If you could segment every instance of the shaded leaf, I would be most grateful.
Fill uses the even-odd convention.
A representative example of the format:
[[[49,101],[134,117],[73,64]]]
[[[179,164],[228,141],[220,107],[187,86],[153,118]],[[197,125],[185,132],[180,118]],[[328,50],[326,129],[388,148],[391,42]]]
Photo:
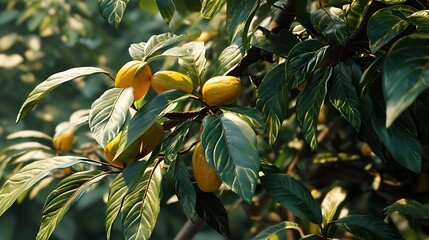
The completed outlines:
[[[323,218],[322,227],[326,229],[328,223],[332,222],[336,216],[338,212],[338,208],[340,205],[345,199],[347,195],[345,191],[342,187],[338,186],[336,186],[329,191],[324,198],[321,204],[322,216]]]
[[[369,46],[372,52],[375,52],[389,42],[395,37],[405,30],[409,23],[407,20],[402,18],[396,14],[394,14],[395,11],[399,12],[405,16],[409,16],[417,10],[413,7],[401,5],[396,5],[385,8],[383,8],[372,15],[372,16],[368,22],[367,33],[369,41]]]
[[[192,124],[195,119],[194,118],[190,118],[185,121],[174,128],[174,130],[167,136],[163,142],[163,148],[165,152],[164,157],[164,161],[167,165],[175,161],[180,154],[180,151],[185,141],[190,129],[191,124]]]
[[[221,179],[232,191],[236,193],[247,202],[251,202],[257,183],[260,163],[259,162],[259,155],[256,147],[256,135],[252,128],[244,121],[232,113],[222,113],[215,116],[209,115],[204,118],[204,128],[201,137],[202,144],[206,158],[209,163],[216,171],[219,175]]]
[[[372,0],[356,0],[351,3],[351,6],[349,12],[348,12],[346,17],[348,29],[351,34],[361,23],[369,7],[372,3]]]
[[[173,16],[175,10],[175,6],[173,1],[171,0],[156,0],[159,11],[164,20],[167,24],[169,24]]]
[[[79,68],[74,68],[61,72],[52,75],[47,79],[35,87],[33,91],[29,95],[25,101],[22,105],[17,116],[16,122],[19,122],[39,101],[47,94],[56,88],[61,84],[79,77],[100,73],[108,74],[108,72],[102,69],[94,67],[77,67]]]
[[[399,232],[383,221],[377,218],[371,216],[359,215],[349,215],[338,220],[335,225],[343,230],[352,233],[356,237],[363,240],[399,240],[403,238]]]
[[[118,28],[117,27],[121,21],[127,5],[128,4],[128,0],[98,0],[98,7],[100,12],[109,24],[116,28]]]
[[[327,91],[327,84],[332,74],[332,67],[328,68],[318,69],[313,76],[308,82],[304,90],[299,93],[297,97],[296,108],[296,113],[297,117],[301,130],[301,132],[305,140],[310,146],[312,149],[316,149],[318,144],[317,141],[317,128],[318,118],[320,110],[323,105]]]
[[[401,199],[390,205],[384,209],[384,213],[389,215],[394,213],[398,213],[401,215],[416,219],[428,219],[429,217],[429,206],[421,204],[420,202],[410,199]]]
[[[317,32],[327,38],[331,41],[341,45],[345,46],[348,36],[347,21],[344,13],[341,8],[331,7],[325,7],[317,10],[311,14],[310,20]]]
[[[134,100],[132,88],[114,88],[108,90],[102,94],[102,96],[93,102],[89,116],[89,127],[93,137],[104,148],[120,131],[127,118],[129,109]]]
[[[213,193],[209,192],[204,192],[197,190],[196,210],[199,216],[205,220],[207,224],[216,230],[220,234],[226,236],[231,236],[231,232],[229,227],[228,216],[226,211],[222,203]]]
[[[408,21],[415,25],[417,30],[420,31],[425,31],[429,30],[429,10],[420,10],[422,11],[418,11],[412,14],[408,17]]]
[[[55,190],[52,191],[47,198],[42,213],[42,222],[37,235],[35,239],[49,239],[54,230],[65,214],[86,192],[93,184],[97,183],[107,176],[107,174],[98,170],[91,170],[89,171],[79,172],[67,177],[60,182]]]
[[[289,51],[297,44],[300,42],[294,34],[287,30],[282,30],[277,33],[273,33],[263,27],[259,27],[257,31],[255,31],[254,36],[254,40],[252,43],[252,45],[265,51],[277,54],[284,57],[288,55]]]
[[[228,72],[232,69],[239,64],[244,55],[243,50],[244,52],[244,50],[242,46],[236,43],[232,43],[232,44],[224,49],[221,53],[216,63],[216,69],[213,75],[215,76],[219,76],[224,74]]]
[[[288,221],[284,221],[268,227],[262,231],[252,238],[252,240],[265,240],[270,238],[270,236],[278,232],[285,230],[300,230],[300,228],[297,223]]]
[[[210,19],[217,13],[218,13],[226,1],[227,0],[203,0],[202,2],[201,13],[205,19]]]
[[[241,39],[245,50],[247,47],[247,39],[248,29],[253,16],[255,13],[259,4],[259,0],[236,0],[232,2],[231,6],[228,6],[227,20],[226,25],[227,27],[228,39],[230,43],[235,42],[236,38],[241,35]]]
[[[294,215],[304,220],[306,220],[316,224],[322,224],[322,213],[320,208],[317,202],[313,198],[307,188],[304,187],[300,182],[289,176],[284,174],[270,174],[260,178],[263,186],[271,197],[282,204],[286,208],[291,211]]]
[[[402,112],[409,107],[422,92],[429,87],[429,68],[427,67],[429,63],[429,35],[424,33],[415,33],[398,40],[392,47],[385,58],[383,73],[383,91],[386,103],[386,126],[389,127]]]

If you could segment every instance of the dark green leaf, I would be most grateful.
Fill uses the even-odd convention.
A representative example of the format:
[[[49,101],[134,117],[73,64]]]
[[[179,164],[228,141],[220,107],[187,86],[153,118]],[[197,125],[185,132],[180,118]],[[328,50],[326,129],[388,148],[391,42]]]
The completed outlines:
[[[243,120],[247,122],[252,128],[257,129],[265,129],[268,127],[267,126],[259,111],[258,111],[254,108],[247,108],[232,106],[227,106],[220,108],[223,110],[231,112],[235,114]]]
[[[346,16],[348,28],[349,32],[352,33],[361,23],[368,9],[372,2],[372,0],[357,0],[352,2],[350,9]]]
[[[228,6],[229,11],[228,12],[227,21],[226,23],[228,35],[228,39],[230,43],[235,42],[236,38],[241,35],[244,48],[247,49],[247,38],[249,23],[251,20],[257,9],[259,2],[258,0],[233,0],[231,6]]]
[[[309,79],[315,70],[322,61],[326,52],[327,48],[322,43],[317,40],[310,39],[299,43],[289,52],[288,58],[286,64],[286,72],[285,72],[288,83],[292,87],[290,88],[295,88],[303,83]]]
[[[28,164],[6,181],[0,190],[0,216],[17,200],[20,195],[31,187],[37,182],[48,175],[52,171],[56,169],[60,169],[69,167],[74,165],[78,163],[85,162],[85,158],[72,156],[59,156],[48,159],[41,160]]]
[[[231,45],[224,49],[218,58],[217,62],[216,63],[216,69],[213,75],[216,76],[220,76],[230,71],[231,69],[239,64],[244,55],[242,46],[236,43],[232,43]]]
[[[74,68],[61,72],[52,75],[47,79],[35,87],[35,88],[29,95],[25,101],[22,105],[17,116],[16,122],[19,122],[39,101],[47,94],[56,88],[61,84],[79,77],[85,76],[93,74],[100,73],[108,74],[108,72],[102,69],[94,67],[77,67],[79,68]]]
[[[429,217],[429,207],[428,205],[424,205],[417,201],[409,199],[401,199],[390,205],[384,209],[385,214],[389,215],[395,213],[415,219],[428,219]]]
[[[308,234],[310,235],[307,235],[303,237],[298,239],[299,240],[320,240],[324,239],[320,236],[312,234]],[[331,239],[335,240],[337,239],[333,238]]]
[[[124,197],[121,212],[121,218],[123,233],[126,240],[138,240],[149,239],[149,238],[156,223],[160,208],[160,202],[162,194],[161,187],[162,174],[161,173],[161,168],[154,163],[146,166],[141,181],[139,181],[135,188]]]
[[[185,94],[187,93],[177,90],[171,90],[159,94],[150,101],[144,105],[137,112],[131,120],[127,128],[123,130],[123,134],[121,134],[121,137],[117,152],[115,156],[115,160],[121,159],[126,156],[126,149],[132,145],[137,143],[142,135],[158,120],[166,113],[170,111],[175,107],[177,102],[187,98],[189,96]]]
[[[418,11],[412,14],[408,17],[408,21],[415,25],[417,30],[420,31],[425,31],[429,30],[429,10],[420,10],[422,11]]]
[[[184,143],[189,132],[190,126],[195,119],[193,118],[192,118],[185,121],[176,127],[175,128],[166,138],[163,142],[163,149],[165,149],[164,161],[167,165],[171,163],[176,160],[176,158],[180,155],[180,151]]]
[[[201,13],[205,19],[210,19],[217,13],[218,13],[226,1],[227,0],[203,0],[201,9]]]
[[[173,1],[171,0],[156,0],[159,11],[164,20],[167,24],[169,24],[173,16],[175,10],[175,6]]]
[[[304,187],[300,182],[289,176],[284,174],[270,174],[261,178],[261,181],[264,187],[272,198],[279,202],[286,208],[291,211],[294,215],[304,220],[306,220],[316,224],[322,224],[322,215],[321,210],[317,202],[313,198],[307,188]]]
[[[254,40],[252,45],[265,51],[277,54],[281,56],[287,56],[289,52],[295,45],[299,43],[298,38],[288,30],[282,30],[278,33],[272,33],[268,30],[259,26],[258,31],[255,32],[254,36]]]
[[[98,170],[89,170],[91,171],[78,172],[63,179],[58,185],[56,189],[51,192],[47,198],[43,209],[41,226],[37,235],[36,239],[40,240],[49,239],[54,230],[65,214],[86,192],[93,184],[97,183],[107,176],[107,174]]]
[[[268,128],[268,140],[271,145],[275,142],[281,127],[283,121],[286,117],[286,114],[288,102],[288,96],[290,92],[291,88],[290,83],[291,85],[292,81],[287,82],[285,78],[285,64],[279,64],[267,73],[264,77],[258,89],[257,94],[257,98],[256,107],[261,113],[265,120],[267,124]]]
[[[392,46],[385,59],[383,73],[383,91],[386,103],[386,126],[389,127],[402,112],[409,107],[422,92],[429,87],[429,68],[427,67],[429,64],[429,35],[424,33],[417,33],[405,37],[399,40]]]
[[[321,8],[312,13],[310,18],[311,22],[316,30],[322,35],[327,38],[331,41],[343,46],[346,44],[348,36],[347,21],[344,13],[341,8],[329,7]]]
[[[307,143],[309,144],[312,149],[316,149],[318,144],[317,141],[317,128],[318,118],[320,110],[323,105],[327,91],[327,84],[332,74],[332,67],[328,68],[317,69],[313,76],[308,82],[304,90],[299,93],[297,97],[296,108],[296,112],[298,121],[300,125],[302,135]]]
[[[369,45],[372,52],[375,52],[386,44],[403,31],[409,25],[408,21],[400,17],[393,12],[398,11],[404,15],[409,16],[417,10],[415,8],[408,6],[400,5],[396,5],[385,8],[383,8],[375,13],[370,19],[368,23],[367,32],[368,37],[369,41]]]
[[[332,188],[326,195],[321,204],[322,216],[323,218],[322,227],[326,229],[328,223],[332,222],[335,218],[337,214],[339,209],[338,208],[340,205],[345,199],[347,195],[344,189],[339,186],[335,186],[337,187]]]
[[[196,199],[196,195],[194,187],[189,177],[186,165],[179,155],[177,159],[172,163],[168,169],[167,176],[167,180],[173,191],[177,196],[179,200],[179,203],[183,211],[188,218],[189,219],[193,219],[195,212]]]
[[[331,85],[329,91],[329,98],[331,102],[334,106],[349,123],[357,130],[358,132],[361,124],[361,118],[359,110],[359,97],[354,86],[352,82],[352,76],[351,67],[343,63],[338,63],[334,68],[333,77],[330,83]]]
[[[284,221],[268,227],[259,233],[254,237],[253,236],[252,240],[265,240],[270,238],[270,236],[278,232],[285,230],[301,230],[297,223],[288,221]]]
[[[209,115],[204,118],[204,129],[201,138],[203,149],[208,162],[217,172],[222,180],[232,191],[236,193],[247,202],[251,202],[257,184],[259,168],[260,165],[256,142],[256,135],[252,128],[244,121],[232,113],[222,113],[216,116]]]
[[[381,82],[381,68],[383,64],[386,55],[382,55],[382,56],[374,60],[365,70],[362,75],[360,81],[359,79],[360,96],[363,97],[368,93],[371,88],[371,86],[375,80],[376,82],[378,78]]]
[[[100,12],[109,24],[117,28],[117,27],[121,21],[127,5],[128,4],[128,0],[98,0],[98,7]]]
[[[371,216],[357,215],[350,215],[340,219],[336,222],[336,226],[342,229],[351,233],[356,237],[363,240],[399,240],[403,238],[399,232],[383,221],[377,218]]]
[[[104,92],[102,96],[93,102],[89,115],[89,126],[93,137],[101,146],[105,147],[108,142],[109,142],[119,133],[125,122],[129,113],[129,109],[133,102],[134,101],[132,88],[114,88]]]
[[[231,236],[230,228],[229,227],[228,216],[226,211],[221,201],[212,193],[208,192],[204,192],[197,190],[196,210],[199,216],[205,220],[207,224],[213,228],[220,234],[226,236]]]

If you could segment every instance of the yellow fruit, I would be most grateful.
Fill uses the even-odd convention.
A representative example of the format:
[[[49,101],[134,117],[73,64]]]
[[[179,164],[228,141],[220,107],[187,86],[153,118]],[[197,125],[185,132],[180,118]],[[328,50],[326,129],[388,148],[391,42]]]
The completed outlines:
[[[222,183],[219,177],[215,171],[207,161],[204,155],[204,152],[200,141],[195,147],[192,159],[192,166],[195,179],[198,186],[201,191],[206,192],[214,192],[219,188]]]
[[[202,88],[202,94],[204,99],[210,106],[214,106],[225,105],[229,104],[236,100],[240,95],[242,91],[242,86],[240,81],[237,77],[229,76],[218,76],[212,78],[205,82]]]
[[[106,158],[110,164],[116,167],[123,168],[124,168],[124,163],[118,161],[114,161],[114,157],[117,151],[120,138],[120,134],[116,137],[105,146],[104,151]]]
[[[134,162],[137,158],[137,154],[139,153],[141,142],[141,140],[138,140],[131,144],[127,149],[121,156],[120,158],[116,159],[113,161],[114,157],[116,154],[119,147],[120,140],[122,136],[122,132],[116,136],[113,140],[106,145],[105,150],[106,158],[110,158],[106,155],[110,154],[111,154],[112,160],[112,162],[120,162],[128,164]],[[106,154],[106,149],[108,153],[109,154]]]
[[[54,143],[53,141],[54,146],[58,151],[62,152],[66,152],[70,150],[71,149],[74,142],[75,138],[73,131],[69,130],[61,134],[58,138],[54,139]]]
[[[134,91],[134,100],[137,100],[145,96],[149,88],[152,75],[150,68],[146,62],[134,60],[125,64],[119,71],[116,77],[114,86],[118,88],[124,88],[133,87]]]
[[[143,134],[142,139],[142,141],[139,154],[138,153],[139,158],[146,156],[146,155],[154,150],[159,143],[164,133],[164,129],[160,122],[156,122]]]
[[[366,143],[363,143],[360,150],[361,150],[361,154],[366,157],[369,157],[371,155],[372,151],[371,147]]]
[[[306,80],[305,82],[298,86],[297,89],[297,90],[301,91],[305,89],[307,82]]]
[[[179,72],[171,71],[159,71],[154,74],[151,81],[151,85],[154,90],[158,93],[161,93],[170,90],[177,89],[190,93],[193,91],[193,85],[192,81],[188,76],[183,74]]]

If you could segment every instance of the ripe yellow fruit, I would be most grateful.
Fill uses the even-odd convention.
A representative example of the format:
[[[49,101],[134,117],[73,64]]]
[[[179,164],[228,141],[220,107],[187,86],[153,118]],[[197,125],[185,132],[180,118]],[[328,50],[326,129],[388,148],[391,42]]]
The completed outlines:
[[[114,161],[114,157],[117,151],[120,138],[120,134],[117,135],[119,136],[117,136],[105,146],[104,151],[106,158],[110,164],[116,167],[123,168],[124,168],[124,163],[118,161]]]
[[[159,71],[154,74],[151,81],[151,85],[154,90],[158,93],[161,93],[170,90],[177,89],[190,93],[193,91],[193,85],[192,81],[188,76],[183,74],[179,72],[171,71]]]
[[[215,171],[207,161],[205,157],[201,142],[199,141],[195,147],[192,159],[192,163],[193,173],[197,184],[200,190],[204,192],[213,192],[217,190],[220,186],[222,182],[219,177]]]
[[[146,155],[154,150],[159,143],[164,133],[164,129],[160,122],[156,122],[143,134],[142,138],[142,142],[140,146],[140,151],[138,155],[139,158],[146,156]]]
[[[58,137],[59,138],[54,139],[53,143],[55,148],[59,151],[61,152],[65,152],[70,151],[75,140],[74,132],[70,130],[67,130]]]
[[[114,86],[118,88],[124,88],[133,87],[134,91],[134,100],[137,100],[145,96],[149,89],[150,83],[152,76],[151,70],[147,63],[142,61],[133,60],[125,64],[118,72],[116,77]]]
[[[361,154],[366,157],[367,157],[371,156],[372,150],[370,146],[366,143],[363,143],[360,150],[361,150]]]
[[[112,157],[111,158],[113,163],[114,162],[120,162],[128,164],[134,162],[137,158],[137,154],[139,153],[141,142],[141,140],[136,141],[128,147],[126,151],[123,154],[120,159],[117,159],[113,161],[114,157],[116,154],[119,147],[120,140],[122,136],[123,132],[121,132],[112,140],[105,146],[105,152],[106,158]]]
[[[202,94],[204,99],[210,106],[214,106],[225,105],[229,104],[236,100],[240,95],[242,91],[242,86],[240,81],[237,77],[231,76],[218,76],[212,78],[205,82],[202,88]]]

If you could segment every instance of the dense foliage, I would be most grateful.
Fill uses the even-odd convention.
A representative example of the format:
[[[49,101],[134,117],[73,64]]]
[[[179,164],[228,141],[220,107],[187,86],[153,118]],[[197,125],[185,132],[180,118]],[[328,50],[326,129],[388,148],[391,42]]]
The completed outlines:
[[[119,221],[124,239],[148,239],[153,233],[164,201],[176,201],[183,213],[193,224],[185,224],[177,238],[191,238],[203,220],[221,235],[231,238],[265,239],[285,235],[290,239],[321,239],[344,238],[373,239],[418,239],[426,236],[429,189],[429,168],[428,164],[429,124],[429,3],[418,0],[336,0],[326,1],[196,0],[190,1],[156,0],[156,6],[169,30],[150,36],[145,42],[132,42],[128,50],[130,57],[115,65],[116,70],[79,64],[49,76],[32,90],[20,108],[16,121],[21,122],[28,113],[61,85],[95,76],[116,86],[98,85],[102,89],[90,106],[78,108],[67,121],[57,125],[53,137],[39,130],[18,130],[7,137],[12,140],[34,138],[38,141],[22,142],[3,149],[0,153],[0,173],[9,175],[0,190],[0,216],[30,191],[35,195],[51,183],[56,184],[46,197],[37,239],[48,239],[69,209],[85,195],[100,188],[105,194],[106,209],[104,219],[108,240],[115,223]],[[83,17],[88,7],[75,0],[69,5],[84,11],[79,15],[67,16],[69,8],[47,8],[39,17],[26,12],[44,7],[35,1],[26,1],[28,11],[11,13],[8,18],[28,23],[30,28],[39,28],[41,37],[58,32],[72,51],[77,44],[98,45],[80,40],[94,26]],[[185,92],[180,90],[156,91],[149,87],[140,99],[136,99],[132,87],[117,86],[118,79],[132,80],[148,65],[154,74],[159,71],[173,70],[187,75],[192,80],[193,90]],[[195,182],[191,160],[195,145],[201,146],[206,160],[215,171],[223,184],[218,192],[203,192]],[[240,95],[226,90],[219,93],[225,99],[231,94],[232,100],[211,104],[202,87],[209,80],[220,76],[239,77],[243,89]],[[121,21],[134,5],[122,0],[98,0],[98,11],[112,27],[122,29]],[[151,127],[161,122],[165,132],[147,154],[140,143]],[[231,229],[229,217],[237,208],[246,213],[248,229]],[[116,143],[113,159],[106,159],[106,148],[114,139]],[[132,60],[132,66],[115,75],[123,65]],[[83,136],[85,140],[73,145],[75,134]],[[165,89],[168,83],[160,82]]]

